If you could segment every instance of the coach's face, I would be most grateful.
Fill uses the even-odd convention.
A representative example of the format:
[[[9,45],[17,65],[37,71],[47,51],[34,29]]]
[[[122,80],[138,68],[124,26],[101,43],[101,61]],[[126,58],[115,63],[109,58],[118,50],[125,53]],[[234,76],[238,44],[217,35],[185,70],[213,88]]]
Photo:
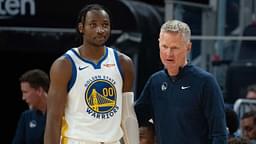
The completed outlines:
[[[160,56],[161,61],[170,74],[170,72],[174,75],[176,75],[178,73],[179,69],[179,67],[183,67],[186,64],[187,60],[187,56],[191,49],[191,42],[186,41],[181,33],[173,32],[160,32],[159,40]]]

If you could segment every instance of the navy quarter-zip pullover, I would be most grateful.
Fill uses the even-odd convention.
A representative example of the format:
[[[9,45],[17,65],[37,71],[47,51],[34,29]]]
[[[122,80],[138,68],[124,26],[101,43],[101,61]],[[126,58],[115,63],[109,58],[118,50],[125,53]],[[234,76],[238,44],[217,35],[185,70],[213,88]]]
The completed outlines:
[[[152,118],[154,123],[156,136],[158,144],[226,144],[227,135],[225,117],[223,96],[215,78],[209,73],[195,66],[188,64],[183,68],[175,78],[170,78],[166,70],[162,70],[153,74],[148,80],[140,96],[134,105],[140,126],[144,126],[148,125],[148,120]]]
[[[12,142],[12,144],[43,144],[44,133],[46,120],[46,115],[41,112],[42,111],[31,109],[30,109],[23,112],[20,117],[16,131],[15,137],[14,138]]]

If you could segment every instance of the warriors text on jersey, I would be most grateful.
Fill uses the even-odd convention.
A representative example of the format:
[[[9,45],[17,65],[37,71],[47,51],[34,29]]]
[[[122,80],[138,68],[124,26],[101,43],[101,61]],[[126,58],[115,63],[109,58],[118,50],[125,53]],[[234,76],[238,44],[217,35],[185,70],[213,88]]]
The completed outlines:
[[[80,56],[78,48],[74,48],[66,52],[64,56],[69,60],[72,65],[72,77],[69,82],[67,103],[63,120],[62,137],[82,140],[99,141],[109,142],[112,141],[117,141],[121,138],[123,134],[122,130],[120,126],[121,121],[122,101],[122,77],[118,57],[117,51],[111,48],[106,47],[104,56],[99,60],[97,64]]]

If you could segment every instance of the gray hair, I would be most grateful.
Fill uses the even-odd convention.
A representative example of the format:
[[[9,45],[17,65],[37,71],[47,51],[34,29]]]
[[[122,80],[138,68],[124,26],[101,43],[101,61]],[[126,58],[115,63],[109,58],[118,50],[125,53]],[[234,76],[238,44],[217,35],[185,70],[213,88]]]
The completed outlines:
[[[189,26],[185,23],[181,21],[177,20],[168,20],[168,21],[164,23],[161,27],[161,32],[174,32],[181,33],[185,40],[185,41],[190,42],[191,35],[191,31]]]

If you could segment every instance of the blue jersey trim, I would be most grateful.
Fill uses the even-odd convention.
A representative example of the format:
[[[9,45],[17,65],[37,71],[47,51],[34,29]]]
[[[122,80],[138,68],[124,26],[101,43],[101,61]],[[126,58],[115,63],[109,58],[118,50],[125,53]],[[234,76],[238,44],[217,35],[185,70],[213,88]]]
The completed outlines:
[[[113,49],[115,58],[117,65],[119,71],[123,80],[124,80],[124,76],[123,71],[121,67],[118,55],[117,50]]]
[[[103,57],[101,57],[101,58],[98,62],[97,64],[92,61],[89,60],[85,58],[80,56],[74,49],[71,49],[72,52],[81,60],[92,65],[95,69],[100,69],[101,67],[101,63],[107,58],[108,54],[108,48],[107,47],[103,47],[105,48],[105,53]]]
[[[69,61],[71,62],[72,68],[72,73],[71,78],[68,83],[68,89],[67,87],[68,91],[73,87],[73,86],[75,82],[77,77],[77,73],[76,66],[73,60],[68,54],[64,54],[65,58]]]

